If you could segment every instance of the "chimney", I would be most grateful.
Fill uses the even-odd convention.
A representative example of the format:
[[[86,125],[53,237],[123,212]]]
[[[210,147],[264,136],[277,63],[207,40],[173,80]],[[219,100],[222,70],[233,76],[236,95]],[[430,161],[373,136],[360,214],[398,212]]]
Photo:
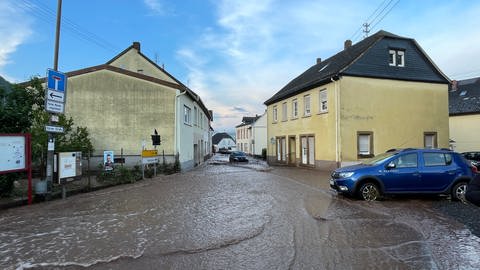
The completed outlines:
[[[316,60],[316,64],[320,64],[321,62],[321,58],[317,58]]]
[[[133,42],[133,48],[135,48],[139,53],[140,51],[140,42]]]
[[[346,40],[344,43],[344,49],[346,49],[352,46],[352,41],[350,40]]]
[[[458,89],[458,82],[456,80],[452,80],[451,83],[451,89],[452,93],[453,91],[457,91]]]

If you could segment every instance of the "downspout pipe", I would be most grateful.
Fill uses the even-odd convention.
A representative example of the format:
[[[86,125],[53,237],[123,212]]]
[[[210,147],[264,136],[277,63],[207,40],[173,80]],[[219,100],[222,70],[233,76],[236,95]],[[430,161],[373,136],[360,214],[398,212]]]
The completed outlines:
[[[340,161],[341,153],[341,140],[339,132],[340,132],[340,97],[338,85],[338,79],[339,79],[338,75],[336,75],[331,77],[331,82],[335,83],[334,84],[335,102],[335,149],[336,157],[335,159],[337,168],[341,167],[341,159]]]
[[[174,155],[179,154],[180,152],[180,138],[178,137],[180,133],[179,129],[181,125],[181,123],[179,123],[179,118],[180,112],[178,111],[182,108],[181,107],[179,103],[179,97],[184,95],[188,92],[186,90],[180,93],[179,94],[180,90],[177,90],[177,92],[175,98],[175,122],[174,137],[175,143],[174,141],[175,147],[175,151]]]

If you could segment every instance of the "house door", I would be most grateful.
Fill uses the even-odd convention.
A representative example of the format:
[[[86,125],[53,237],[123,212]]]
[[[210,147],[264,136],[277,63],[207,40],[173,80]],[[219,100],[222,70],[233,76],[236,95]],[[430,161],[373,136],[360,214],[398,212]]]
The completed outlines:
[[[315,165],[315,154],[314,156],[315,148],[314,137],[312,136],[302,136],[301,139],[301,163],[307,165]]]
[[[198,156],[199,153],[198,144],[194,144],[194,166],[197,166],[199,162],[198,158],[199,154]]]
[[[294,137],[289,137],[289,154],[288,163],[294,165],[296,164],[296,138]]]
[[[276,139],[277,143],[277,161],[282,162],[286,162],[286,138],[284,137],[280,137]]]

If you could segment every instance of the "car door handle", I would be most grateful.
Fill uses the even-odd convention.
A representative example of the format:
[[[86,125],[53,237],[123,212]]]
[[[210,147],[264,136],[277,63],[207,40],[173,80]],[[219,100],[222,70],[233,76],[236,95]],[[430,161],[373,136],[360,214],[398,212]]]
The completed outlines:
[[[450,175],[453,175],[457,172],[455,170],[451,170],[446,172]]]
[[[415,172],[411,175],[416,176],[420,176],[420,173],[419,172]]]

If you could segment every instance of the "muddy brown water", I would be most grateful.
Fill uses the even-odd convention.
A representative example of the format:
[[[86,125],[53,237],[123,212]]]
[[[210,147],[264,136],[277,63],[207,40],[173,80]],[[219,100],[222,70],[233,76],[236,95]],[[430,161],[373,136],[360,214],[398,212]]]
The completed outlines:
[[[309,183],[316,172],[290,169],[259,171],[244,165],[236,166],[223,164],[206,166],[189,172],[76,196],[63,201],[55,201],[0,212],[0,269],[132,269],[435,269],[478,269],[480,265],[480,240],[462,225],[433,210],[429,201],[411,199],[376,202],[363,202],[340,197],[318,185]]]

